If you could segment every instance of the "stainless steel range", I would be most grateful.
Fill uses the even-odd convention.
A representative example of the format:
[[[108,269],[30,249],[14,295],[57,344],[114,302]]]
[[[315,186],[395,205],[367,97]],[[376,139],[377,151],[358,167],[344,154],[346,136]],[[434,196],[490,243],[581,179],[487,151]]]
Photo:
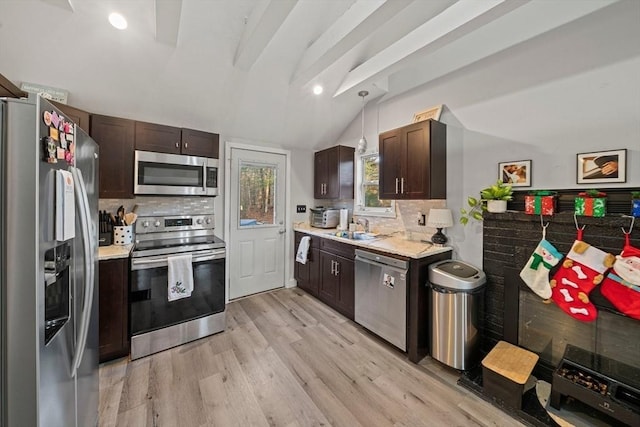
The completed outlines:
[[[214,235],[214,215],[206,215],[190,215],[155,217],[138,217],[135,226],[136,241],[131,260],[130,314],[131,356],[132,360],[225,330],[225,261],[226,255],[225,242]],[[170,257],[191,254],[193,277],[193,290],[190,297],[169,301],[168,282],[168,262]]]

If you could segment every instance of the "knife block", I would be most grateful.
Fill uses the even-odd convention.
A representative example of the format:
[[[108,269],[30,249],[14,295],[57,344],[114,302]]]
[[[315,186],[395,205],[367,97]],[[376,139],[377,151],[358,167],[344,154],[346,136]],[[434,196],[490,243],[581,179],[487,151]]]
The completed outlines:
[[[106,233],[99,233],[99,246],[110,246],[112,243],[113,239],[113,235],[110,231]]]

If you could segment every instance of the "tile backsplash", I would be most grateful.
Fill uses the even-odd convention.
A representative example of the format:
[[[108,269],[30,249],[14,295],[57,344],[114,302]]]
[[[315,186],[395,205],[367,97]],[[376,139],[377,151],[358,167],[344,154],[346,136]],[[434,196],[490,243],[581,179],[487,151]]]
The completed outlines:
[[[374,217],[366,217],[369,221],[371,230],[383,234],[388,234],[402,232],[407,240],[419,241],[420,240],[430,240],[436,230],[426,226],[422,226],[418,224],[419,215],[422,213],[426,216],[431,208],[446,208],[446,200],[411,200],[409,201],[396,201],[396,218]]]
[[[407,240],[419,241],[420,240],[430,240],[433,235],[437,231],[433,228],[419,225],[418,220],[421,213],[427,216],[431,208],[446,208],[446,200],[407,200],[405,201],[396,201],[396,217],[392,218],[360,215],[354,217],[354,221],[359,217],[363,217],[369,219],[369,227],[372,232],[383,234],[403,233]],[[329,206],[337,208],[346,208],[350,210],[350,217],[353,212],[353,201],[338,201],[331,203],[317,200],[316,202],[324,202],[325,206]]]
[[[140,196],[133,199],[99,199],[99,210],[103,210],[115,214],[119,206],[123,206],[126,212],[132,212],[136,207],[136,213],[140,216],[171,215],[202,214],[210,214],[214,212],[214,197],[190,197],[186,196],[172,197],[162,197]]]

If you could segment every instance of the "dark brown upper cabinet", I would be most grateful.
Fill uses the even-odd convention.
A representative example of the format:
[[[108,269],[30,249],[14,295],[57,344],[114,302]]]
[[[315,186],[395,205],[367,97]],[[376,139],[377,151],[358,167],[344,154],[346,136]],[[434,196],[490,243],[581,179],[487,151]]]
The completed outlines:
[[[58,103],[59,102],[49,101],[54,105],[72,121],[80,127],[84,131],[89,135],[90,129],[90,113],[80,109],[73,107],[69,105]]]
[[[181,154],[214,158],[218,158],[219,154],[219,135],[217,134],[200,131],[144,122],[135,122],[135,149],[140,150],[173,154]]]
[[[99,115],[90,115],[90,136],[97,142],[100,147],[99,172],[99,198],[133,198],[134,139],[135,131],[135,122],[131,120]]]
[[[354,199],[354,148],[338,145],[315,153],[314,168],[314,199]]]
[[[384,132],[379,135],[380,172],[379,181],[379,199],[446,199],[446,125],[435,120],[427,120]]]

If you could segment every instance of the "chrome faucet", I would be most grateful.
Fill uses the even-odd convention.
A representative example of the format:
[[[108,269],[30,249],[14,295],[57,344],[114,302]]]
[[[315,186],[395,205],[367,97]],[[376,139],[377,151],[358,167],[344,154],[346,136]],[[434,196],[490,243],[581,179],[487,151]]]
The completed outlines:
[[[368,233],[369,231],[369,220],[365,218],[359,218],[356,222],[357,224],[361,224],[363,227],[365,233]]]

